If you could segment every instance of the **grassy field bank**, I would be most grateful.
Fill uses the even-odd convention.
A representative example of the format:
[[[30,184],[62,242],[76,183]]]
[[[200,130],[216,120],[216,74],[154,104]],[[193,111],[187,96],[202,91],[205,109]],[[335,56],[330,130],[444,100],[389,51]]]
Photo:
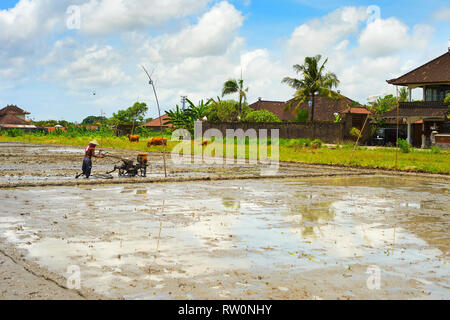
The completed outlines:
[[[394,148],[376,148],[358,147],[353,154],[353,145],[336,146],[330,147],[325,146],[319,147],[306,142],[301,139],[280,139],[279,154],[281,161],[285,161],[315,164],[344,165],[358,167],[393,169],[395,168],[395,162],[396,152]],[[150,152],[162,152],[162,146],[157,146],[147,147],[147,143],[151,138],[144,139],[137,143],[130,143],[126,137],[78,137],[56,136],[51,135],[43,136],[23,135],[25,136],[13,137],[0,136],[0,141],[12,141],[79,146],[86,146],[91,139],[97,139],[103,148],[109,148],[135,150],[146,150]],[[450,152],[447,150],[419,150],[415,149],[408,153],[398,152],[398,170],[450,174]],[[169,141],[165,151],[170,152],[179,143]],[[244,157],[249,158],[248,145]],[[224,155],[226,149],[224,144]]]

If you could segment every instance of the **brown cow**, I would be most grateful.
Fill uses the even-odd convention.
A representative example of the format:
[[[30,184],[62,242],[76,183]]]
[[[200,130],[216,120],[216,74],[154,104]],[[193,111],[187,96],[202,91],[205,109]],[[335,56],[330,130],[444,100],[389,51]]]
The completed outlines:
[[[206,146],[210,143],[206,140],[203,140],[201,144],[202,146]]]
[[[131,135],[127,134],[127,136],[130,142],[139,142],[140,136],[138,135]]]
[[[167,139],[166,138],[158,137],[154,137],[149,143],[148,141],[147,147],[163,145],[163,143],[166,147],[167,143]]]

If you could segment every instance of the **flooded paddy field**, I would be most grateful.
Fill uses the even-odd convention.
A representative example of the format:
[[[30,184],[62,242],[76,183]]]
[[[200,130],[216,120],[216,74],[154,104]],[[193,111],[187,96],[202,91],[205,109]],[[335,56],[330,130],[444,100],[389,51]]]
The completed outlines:
[[[12,142],[0,142],[0,183],[8,183],[58,181],[75,181],[74,176],[80,172],[84,153],[83,147],[73,147]],[[237,159],[233,165],[199,163],[174,163],[167,154],[167,172],[170,177],[208,177],[227,176],[248,175],[259,176],[266,173],[266,167],[253,165]],[[303,174],[307,175],[316,174],[320,175],[330,173],[330,168],[306,165],[281,164],[276,174]],[[122,161],[109,157],[102,159],[93,158],[93,167],[91,180],[97,179],[96,174],[100,176],[112,170],[115,165],[120,165]],[[147,178],[160,178],[164,176],[163,156],[158,153],[151,153],[149,157],[150,163],[147,173]],[[105,149],[110,155],[130,159],[136,163],[137,151],[110,149]],[[344,174],[357,171],[353,169],[334,168],[332,173],[340,173]],[[116,171],[113,176],[118,179]]]
[[[246,180],[90,186],[0,189],[0,252],[19,265],[23,265],[40,279],[44,276],[58,284],[60,291],[65,286],[69,267],[76,266],[80,271],[82,297],[91,298],[95,294],[105,298],[148,299],[450,299],[449,260],[450,238],[450,184],[445,181],[434,181],[429,179],[363,175],[355,177],[334,177],[261,180]],[[0,260],[0,298],[8,297],[9,282],[1,276],[10,269]],[[29,281],[30,291],[42,291],[40,286]],[[74,298],[60,293],[60,297]]]

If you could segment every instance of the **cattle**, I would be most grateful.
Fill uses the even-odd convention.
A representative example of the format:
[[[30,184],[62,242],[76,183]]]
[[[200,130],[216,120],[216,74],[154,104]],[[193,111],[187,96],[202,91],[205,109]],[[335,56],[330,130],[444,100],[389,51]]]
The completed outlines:
[[[147,147],[155,146],[159,146],[164,144],[166,147],[167,143],[167,139],[166,138],[158,137],[154,137],[149,143],[148,141]]]
[[[140,135],[131,135],[127,134],[127,136],[129,140],[131,143],[134,142],[139,142],[140,137],[138,136]]]
[[[203,140],[201,144],[202,146],[206,146],[210,143],[206,140]]]

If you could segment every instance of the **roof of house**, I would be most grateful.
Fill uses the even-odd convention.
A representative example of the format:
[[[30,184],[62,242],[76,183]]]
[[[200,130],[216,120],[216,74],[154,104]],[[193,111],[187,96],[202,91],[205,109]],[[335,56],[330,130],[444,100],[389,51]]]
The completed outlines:
[[[449,51],[438,57],[415,69],[396,79],[386,80],[389,84],[405,86],[411,84],[429,84],[450,83],[450,49]]]
[[[55,127],[45,127],[43,128],[47,129],[48,132],[52,132],[58,129],[62,131],[67,132],[67,128],[63,127],[59,127],[53,126]]]
[[[315,96],[314,107],[314,121],[335,121],[334,113],[338,113],[350,106],[354,101],[347,97],[343,96],[337,100],[332,100],[325,97],[319,96]],[[311,108],[308,100],[300,105],[300,108],[308,110],[311,116]],[[286,103],[292,102],[292,105],[295,106],[295,101],[292,99]]]
[[[348,107],[340,112],[340,113],[347,114],[366,114],[368,115],[373,113],[366,108],[362,107]]]
[[[162,116],[152,120],[148,122],[141,126],[146,127],[160,127],[161,122],[160,121],[160,117],[162,121],[162,126],[165,127],[173,127],[173,125],[171,124],[164,124],[165,121],[169,119],[169,116],[166,114]]]
[[[315,97],[314,118],[315,121],[335,121],[334,113],[339,113],[353,103],[354,101],[344,96],[337,100],[332,100],[325,97],[317,96]],[[255,110],[265,109],[275,114],[281,121],[295,121],[295,114],[291,111],[283,111],[289,102],[294,107],[297,103],[292,99],[286,102],[257,100],[258,101],[248,106]],[[311,115],[311,108],[308,100],[299,106],[299,108],[308,110]],[[362,108],[360,108],[366,110],[368,109]]]
[[[28,125],[30,124],[26,121],[18,117],[11,113],[9,113],[0,118],[0,124],[4,125],[8,124],[9,125]]]
[[[15,105],[9,105],[4,108],[0,110],[0,115],[5,115],[9,113],[16,114],[30,114],[30,113],[20,108]]]
[[[294,121],[296,117],[292,114],[293,113],[288,111],[284,111],[284,108],[287,102],[258,100],[258,101],[248,106],[251,108],[256,111],[259,110],[264,110],[264,109],[269,111],[276,115],[280,120],[285,121]]]

